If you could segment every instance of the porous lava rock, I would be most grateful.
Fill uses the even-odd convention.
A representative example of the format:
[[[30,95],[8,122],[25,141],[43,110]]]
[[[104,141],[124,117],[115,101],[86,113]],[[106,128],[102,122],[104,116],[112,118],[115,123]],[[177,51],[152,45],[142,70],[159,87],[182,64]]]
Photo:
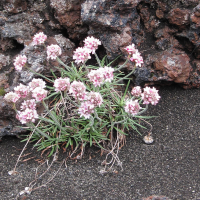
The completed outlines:
[[[68,0],[50,0],[50,5],[54,10],[55,11],[54,14],[55,18],[59,21],[60,25],[64,26],[68,32],[69,36],[69,38],[74,39],[78,39],[80,40],[84,38],[82,36],[87,34],[88,29],[87,26],[84,26],[81,19],[81,4],[85,1],[83,0],[72,0],[74,1]]]

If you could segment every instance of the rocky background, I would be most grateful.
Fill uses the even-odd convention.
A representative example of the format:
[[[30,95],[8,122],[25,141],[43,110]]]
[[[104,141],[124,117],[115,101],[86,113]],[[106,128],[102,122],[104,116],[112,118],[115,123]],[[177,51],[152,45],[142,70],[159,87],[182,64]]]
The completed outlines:
[[[3,99],[3,95],[7,92],[11,91],[19,82],[26,84],[35,76],[25,69],[21,72],[15,72],[13,64],[13,59],[20,53],[25,54],[28,58],[28,64],[34,70],[40,73],[48,73],[57,63],[46,61],[46,55],[43,47],[33,47],[30,42],[35,34],[42,31],[48,36],[47,45],[52,43],[57,44],[62,48],[63,54],[61,59],[66,63],[71,61],[74,49],[83,43],[81,42],[86,36],[91,35],[100,39],[103,45],[100,47],[99,54],[106,53],[111,60],[122,54],[121,60],[125,59],[124,47],[134,42],[144,58],[144,67],[136,70],[133,79],[135,85],[179,83],[185,89],[200,87],[200,5],[199,0],[94,0],[1,0],[0,3],[0,113],[0,137],[7,135],[15,135],[22,132],[22,129],[17,127],[18,123],[15,119],[15,113],[10,106]],[[131,62],[127,64],[127,70],[131,70],[133,66]]]

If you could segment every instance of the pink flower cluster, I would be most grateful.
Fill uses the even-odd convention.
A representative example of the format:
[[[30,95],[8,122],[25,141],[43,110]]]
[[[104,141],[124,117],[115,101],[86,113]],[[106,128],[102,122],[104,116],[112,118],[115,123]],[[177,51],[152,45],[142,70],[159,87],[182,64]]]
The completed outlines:
[[[4,99],[8,102],[16,103],[20,98],[26,98],[30,91],[29,87],[22,84],[20,84],[20,85],[14,88],[14,91],[16,92],[11,92],[7,93],[4,97]]]
[[[130,57],[130,60],[133,62],[135,62],[136,66],[141,67],[141,66],[143,63],[143,59],[138,50],[139,49],[136,49],[134,44],[128,46],[124,49],[130,54],[128,55],[132,55],[132,57]]]
[[[38,87],[43,88],[47,87],[46,86],[46,84],[42,79],[38,78],[33,78],[31,82],[29,82],[29,87],[31,91]]]
[[[156,105],[161,97],[159,96],[158,91],[159,90],[157,90],[153,87],[154,88],[147,87],[143,89],[145,90],[144,91],[141,95],[143,102],[143,104],[147,104],[151,103],[152,105]]]
[[[52,44],[49,46],[47,46],[47,59],[52,58],[50,59],[54,60],[60,55],[61,55],[62,52],[60,47],[57,45]]]
[[[29,93],[29,87],[24,85],[20,83],[20,85],[14,88],[15,93],[19,95],[20,97],[25,98],[26,98]]]
[[[46,83],[41,79],[37,78],[39,79],[34,78],[29,84],[29,87],[32,93],[32,98],[33,96],[36,100],[37,101],[41,101],[47,96],[47,92],[44,88],[46,87]]]
[[[31,122],[35,122],[35,119],[39,118],[38,117],[37,111],[36,110],[32,110],[32,109],[27,108],[23,111],[18,111],[18,115],[17,113],[16,118],[23,124],[25,124]]]
[[[94,104],[93,104],[88,101],[84,101],[86,102],[82,102],[80,108],[79,106],[78,112],[80,115],[81,118],[82,116],[86,118],[84,119],[89,119],[92,113],[94,113]]]
[[[90,55],[90,50],[84,47],[78,47],[74,52],[73,59],[75,59],[75,61],[77,64],[82,63],[83,63],[92,57]]]
[[[93,81],[94,87],[99,86],[105,82],[111,82],[113,80],[114,76],[113,74],[114,70],[112,67],[109,67],[105,66],[104,68],[100,67],[99,69],[95,70],[91,70],[89,74],[88,73],[88,78],[89,78],[92,83]]]
[[[20,110],[26,110],[28,108],[34,110],[36,110],[36,103],[35,99],[30,99],[32,100],[27,100],[22,103],[20,108],[22,109]]]
[[[29,84],[29,86],[26,86],[22,84],[21,84],[13,89],[16,92],[11,92],[7,93],[4,97],[4,99],[8,102],[16,103],[20,98],[28,98],[30,92],[32,93],[32,97],[36,98],[34,99],[25,100],[20,107],[21,111],[17,111],[16,119],[17,118],[23,124],[31,122],[35,122],[35,119],[39,117],[38,116],[36,109],[36,101],[40,101],[44,99],[47,95],[47,92],[44,88],[46,84],[45,83],[42,79],[36,79],[34,78]]]
[[[157,90],[153,87],[154,88],[146,87],[143,89],[143,93],[142,94],[141,87],[139,86],[137,86],[133,88],[131,92],[132,95],[136,97],[141,97],[143,101],[143,104],[147,104],[151,103],[152,105],[156,105],[161,97],[159,96],[158,91],[159,90]]]
[[[98,47],[98,45],[102,45],[101,44],[100,40],[97,39],[92,36],[93,37],[87,37],[84,41],[84,47],[80,47],[75,50],[74,53],[73,59],[75,59],[75,61],[77,64],[86,62],[87,60],[91,58],[90,53],[94,54],[96,50]]]
[[[156,105],[158,102],[160,98],[160,96],[158,94],[158,89],[157,91],[154,87],[152,88],[148,87],[144,88],[143,94],[140,86],[137,86],[132,89],[131,94],[135,97],[141,97],[143,101],[143,104],[147,104],[151,103],[152,105]],[[128,100],[126,103],[125,107],[124,107],[126,112],[132,114],[134,116],[138,113],[141,108],[138,102],[138,100]]]
[[[19,95],[13,92],[8,92],[10,93],[5,94],[4,98],[7,102],[12,103],[16,103],[17,101],[20,97]]]
[[[138,100],[133,100],[135,101],[132,100],[128,100],[126,103],[125,108],[124,108],[127,113],[129,113],[133,116],[134,116],[138,113],[141,108],[138,102]]]
[[[101,103],[102,105],[103,99],[100,93],[91,91],[87,96],[87,101],[94,105],[95,107],[99,106],[100,108]]]
[[[132,87],[131,94],[136,97],[140,97],[142,93],[142,91],[140,86],[137,86],[133,88]]]
[[[76,100],[81,100],[79,101],[85,100],[86,96],[86,88],[84,84],[82,82],[78,81],[73,81],[70,86],[70,87],[69,91]]]
[[[47,98],[47,93],[48,93],[45,89],[38,87],[36,87],[32,92],[32,98],[33,96],[36,100],[37,101],[42,101],[46,96]]]
[[[56,91],[62,91],[69,90],[70,86],[70,79],[68,78],[60,78],[62,77],[59,78],[54,81],[54,86]]]
[[[100,40],[95,38],[92,36],[91,37],[87,37],[84,41],[84,47],[86,47],[93,55],[98,47],[98,45],[101,45],[101,41]]]
[[[33,45],[39,45],[44,44],[45,40],[46,42],[47,36],[42,32],[35,34],[33,38]]]
[[[94,113],[94,110],[96,106],[100,107],[103,102],[103,99],[100,93],[91,91],[87,96],[86,101],[82,102],[80,108],[79,106],[78,112],[80,115],[81,118],[82,116],[86,118],[87,119],[89,119],[92,113]]]
[[[27,57],[24,55],[20,55],[16,57],[14,61],[14,65],[16,70],[19,71],[23,70],[22,69],[25,65],[27,61]]]

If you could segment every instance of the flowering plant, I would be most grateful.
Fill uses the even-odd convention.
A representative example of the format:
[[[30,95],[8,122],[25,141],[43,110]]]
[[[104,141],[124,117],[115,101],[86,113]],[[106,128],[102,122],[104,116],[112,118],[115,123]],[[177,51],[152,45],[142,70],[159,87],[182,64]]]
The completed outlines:
[[[142,93],[142,87],[136,86],[130,92],[130,76],[134,71],[136,67],[141,67],[143,63],[143,59],[138,50],[136,49],[134,44],[130,45],[125,48],[128,54],[127,59],[124,64],[116,67],[111,66],[113,62],[106,63],[106,56],[101,61],[95,52],[101,42],[97,39],[93,37],[87,37],[84,41],[85,45],[76,49],[73,57],[77,66],[71,63],[71,66],[65,65],[58,57],[61,53],[61,48],[57,45],[51,45],[47,47],[47,59],[57,60],[60,65],[58,69],[61,77],[57,77],[53,72],[54,81],[42,75],[43,79],[35,78],[26,86],[21,84],[14,89],[15,92],[11,92],[5,95],[5,100],[13,103],[17,118],[21,123],[26,125],[32,131],[31,136],[32,141],[38,141],[35,145],[40,150],[51,149],[49,156],[58,151],[61,145],[66,148],[69,146],[76,147],[70,156],[71,158],[74,154],[76,158],[81,158],[86,144],[97,145],[104,151],[113,156],[112,162],[104,161],[105,167],[111,165],[116,161],[121,165],[117,155],[118,150],[123,144],[125,140],[125,136],[130,129],[139,132],[137,127],[142,127],[140,121],[148,118],[142,115],[147,109],[149,104],[156,105],[160,97],[156,88],[145,87]],[[28,67],[26,62],[27,58],[23,55],[16,58],[14,63],[16,70],[21,71],[24,66]],[[44,44],[47,37],[42,33],[34,35],[33,45],[37,45]],[[127,76],[121,71],[129,60],[135,63],[134,69]],[[91,58],[91,54],[95,55],[98,66],[87,65],[87,60]],[[42,103],[45,109],[43,113],[38,114],[37,107],[38,103]],[[149,143],[152,142],[151,133],[151,129],[146,137]],[[18,99],[25,99],[21,105],[17,105]],[[44,80],[46,80],[52,84],[47,86]],[[110,148],[105,144],[110,143]],[[126,87],[123,81],[127,82]]]

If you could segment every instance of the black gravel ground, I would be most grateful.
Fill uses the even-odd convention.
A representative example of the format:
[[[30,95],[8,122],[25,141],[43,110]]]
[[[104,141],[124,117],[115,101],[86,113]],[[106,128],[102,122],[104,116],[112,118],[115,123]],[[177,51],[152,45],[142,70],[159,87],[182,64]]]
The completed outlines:
[[[113,199],[126,200],[140,200],[151,195],[162,195],[174,200],[200,200],[200,122],[200,115],[199,111],[200,107],[200,89],[184,90],[175,85],[167,87],[161,88],[159,93],[162,98],[157,106],[149,106],[148,115],[155,115],[160,117],[149,120],[153,126],[153,134],[155,141],[152,145],[147,145],[142,142],[142,138],[136,133],[130,135],[127,139],[126,145],[120,151],[119,156],[123,164],[123,172],[116,166],[116,172],[103,175],[98,172],[102,169],[101,163],[105,157],[100,155],[99,149],[95,148],[87,148],[84,158],[76,162],[71,160],[67,162],[67,169],[64,165],[56,176],[47,186],[34,191],[29,195],[22,195],[17,199],[46,200],[50,199],[65,200],[109,200]],[[32,154],[23,157],[17,168],[18,174],[14,176],[8,175],[8,171],[12,170],[19,154],[24,145],[19,139],[11,137],[4,137],[0,144],[0,200],[13,200],[19,192],[30,185],[29,184],[34,178],[36,169],[39,164],[37,159],[41,159],[40,153],[33,149],[30,143],[24,154],[30,153]],[[36,186],[40,185],[56,172],[59,167],[60,163],[56,161],[53,165],[49,173],[37,182]],[[45,164],[39,169],[44,170],[48,167]],[[27,161],[22,161],[31,157],[35,157]]]

